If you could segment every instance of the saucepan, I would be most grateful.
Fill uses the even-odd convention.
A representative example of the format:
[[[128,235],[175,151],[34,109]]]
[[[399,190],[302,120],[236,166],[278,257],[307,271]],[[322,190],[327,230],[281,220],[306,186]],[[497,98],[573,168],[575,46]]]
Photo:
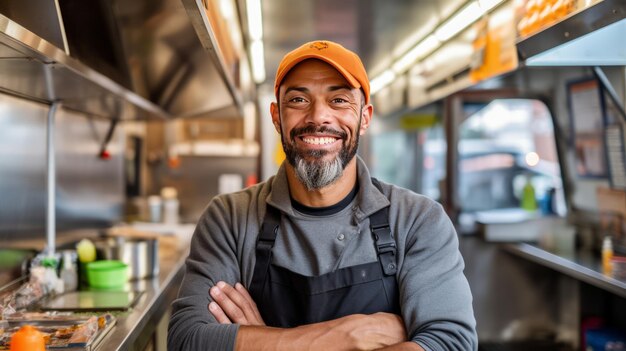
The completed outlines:
[[[128,277],[130,280],[147,278],[157,276],[159,272],[158,247],[158,239],[144,239],[117,237],[105,237],[95,242],[98,257],[102,259],[111,260],[120,260],[128,265]]]

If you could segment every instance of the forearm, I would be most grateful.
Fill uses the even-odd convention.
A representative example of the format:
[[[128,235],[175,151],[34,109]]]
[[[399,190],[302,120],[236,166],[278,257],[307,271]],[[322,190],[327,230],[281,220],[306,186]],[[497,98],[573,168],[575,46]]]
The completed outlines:
[[[421,346],[416,343],[412,342],[404,342],[402,343],[401,343],[382,348],[376,351],[425,351]]]
[[[235,351],[254,351],[273,350],[277,351],[286,350],[322,350],[323,345],[334,344],[337,350],[349,350],[350,348],[342,344],[346,341],[338,337],[338,333],[333,333],[332,328],[324,323],[318,323],[290,329],[256,326],[241,326],[237,335],[235,347]]]
[[[324,351],[331,350],[375,350],[387,346],[396,344],[406,340],[406,332],[399,317],[388,313],[378,313],[371,315],[352,315],[329,321],[306,325],[294,328],[286,329],[257,326],[241,326],[237,334],[235,346],[235,351],[294,350]]]

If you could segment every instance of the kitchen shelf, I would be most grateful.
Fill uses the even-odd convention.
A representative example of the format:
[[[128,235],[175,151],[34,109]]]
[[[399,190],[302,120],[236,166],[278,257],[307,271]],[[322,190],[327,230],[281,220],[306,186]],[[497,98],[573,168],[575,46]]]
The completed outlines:
[[[520,57],[529,66],[586,66],[625,65],[626,57],[622,43],[626,24],[626,3],[622,0],[603,0],[569,15],[552,25],[536,33],[518,41],[517,46]]]
[[[536,246],[524,243],[518,243],[516,244],[506,244],[502,246],[506,251],[574,278],[614,294],[621,297],[626,298],[626,281],[617,279],[603,273],[601,260],[588,251],[577,251],[569,255],[553,253],[542,249]]]
[[[200,41],[202,46],[208,54],[209,58],[214,64],[218,72],[229,92],[232,98],[234,104],[237,108],[240,114],[243,115],[243,104],[241,95],[239,91],[236,87],[234,79],[227,68],[226,64],[218,44],[216,36],[212,29],[203,4],[203,0],[182,0],[183,5],[188,15],[192,25]]]
[[[162,119],[170,118],[169,114],[153,103],[116,83],[107,77],[68,55],[63,51],[0,13],[0,85],[0,92],[47,104],[60,100],[65,109],[72,110],[92,116],[114,119],[127,120]]]

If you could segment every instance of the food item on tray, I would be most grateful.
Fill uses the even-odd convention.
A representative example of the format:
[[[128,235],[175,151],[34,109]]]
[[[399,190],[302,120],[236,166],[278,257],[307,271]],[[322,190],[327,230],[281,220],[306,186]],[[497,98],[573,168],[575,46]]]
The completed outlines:
[[[44,336],[45,335],[31,325],[24,325],[16,332],[12,334],[10,345],[10,351],[45,351],[46,346]]]
[[[69,344],[85,344],[92,339],[98,330],[98,322],[97,317],[93,316],[86,322],[82,324],[75,330],[74,330],[72,335],[69,340]]]
[[[25,313],[21,314],[22,319],[15,316],[10,320],[4,321],[0,321],[0,350],[9,350],[11,337],[26,323],[35,325],[36,329],[42,334],[46,345],[48,348],[52,347],[61,349],[65,348],[84,347],[88,346],[96,339],[97,335],[115,322],[115,318],[109,314],[105,314],[98,316],[93,315],[89,316],[63,313],[63,315],[48,312],[46,313]],[[29,317],[37,318],[36,323],[29,319]]]

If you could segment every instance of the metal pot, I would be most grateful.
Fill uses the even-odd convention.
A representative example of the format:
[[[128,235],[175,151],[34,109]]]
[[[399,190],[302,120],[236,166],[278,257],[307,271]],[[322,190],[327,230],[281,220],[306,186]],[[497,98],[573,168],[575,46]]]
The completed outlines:
[[[140,279],[157,276],[159,272],[158,247],[158,239],[131,239],[120,237],[114,238],[104,238],[103,240],[96,242],[98,257],[111,260],[120,260],[129,265],[128,276],[130,280],[136,279]]]

